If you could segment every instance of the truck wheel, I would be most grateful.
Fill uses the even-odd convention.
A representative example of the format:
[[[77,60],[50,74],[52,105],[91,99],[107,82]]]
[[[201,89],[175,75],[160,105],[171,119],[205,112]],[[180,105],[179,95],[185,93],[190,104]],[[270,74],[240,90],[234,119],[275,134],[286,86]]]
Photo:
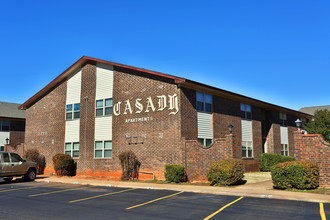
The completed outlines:
[[[14,178],[11,177],[7,177],[9,178],[4,178],[4,181],[7,182],[12,182],[10,181]]]
[[[24,179],[28,181],[34,181],[36,177],[36,171],[35,170],[30,168],[26,174],[25,173]]]

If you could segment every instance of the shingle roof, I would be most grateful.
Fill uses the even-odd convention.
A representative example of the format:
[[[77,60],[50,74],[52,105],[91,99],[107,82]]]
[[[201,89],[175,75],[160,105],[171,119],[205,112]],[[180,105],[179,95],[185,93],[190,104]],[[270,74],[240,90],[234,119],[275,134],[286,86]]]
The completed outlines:
[[[20,104],[13,103],[1,102],[0,103],[0,117],[10,118],[14,118],[25,119],[26,117],[26,111],[24,110],[20,110],[18,109],[20,105]]]
[[[314,115],[314,112],[317,110],[323,110],[328,109],[326,110],[330,111],[330,105],[325,105],[327,106],[316,106],[308,107],[304,107],[299,110],[300,111],[304,113],[311,114],[309,115]]]

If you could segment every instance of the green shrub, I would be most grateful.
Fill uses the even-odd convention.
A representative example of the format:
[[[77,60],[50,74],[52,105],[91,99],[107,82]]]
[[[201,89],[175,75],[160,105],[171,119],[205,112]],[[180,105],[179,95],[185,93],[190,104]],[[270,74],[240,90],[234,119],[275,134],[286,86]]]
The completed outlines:
[[[171,182],[180,183],[178,182],[183,182],[187,181],[187,179],[185,173],[184,166],[177,164],[167,164],[165,167],[165,175],[166,181]]]
[[[45,158],[44,156],[40,154],[38,150],[34,148],[33,148],[25,151],[24,155],[26,160],[28,161],[32,161],[37,163],[37,166],[38,174],[43,174],[46,164]]]
[[[260,170],[263,171],[270,171],[272,166],[277,164],[280,163],[291,161],[295,161],[295,159],[294,157],[279,155],[280,154],[264,153],[261,155],[260,162]]]
[[[316,189],[319,185],[319,168],[317,162],[305,161],[292,161],[278,164],[271,167],[271,172],[273,183],[275,188],[282,189],[290,188],[303,189]]]
[[[243,161],[239,159],[223,159],[218,161],[211,165],[209,172],[207,174],[207,178],[211,183],[211,185],[232,185],[242,180],[244,176],[244,170]]]
[[[74,176],[76,172],[76,165],[74,161],[69,154],[57,154],[52,157],[53,161],[54,169],[56,173],[56,175],[61,176]]]

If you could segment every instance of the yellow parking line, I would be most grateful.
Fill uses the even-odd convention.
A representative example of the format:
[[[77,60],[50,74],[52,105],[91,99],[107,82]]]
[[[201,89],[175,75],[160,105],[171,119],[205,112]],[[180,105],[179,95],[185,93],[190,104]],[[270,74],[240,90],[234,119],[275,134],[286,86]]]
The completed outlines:
[[[205,218],[203,219],[206,220],[207,220],[211,218],[222,211],[224,209],[235,203],[240,200],[244,198],[243,196],[241,197],[230,203],[229,203],[221,208],[217,211]]]
[[[134,189],[126,189],[128,190],[124,190],[116,192],[109,193],[96,196],[90,197],[85,198],[71,201],[69,201],[69,203],[73,203],[81,201],[83,201],[91,199],[105,196],[109,195],[116,194],[129,191],[136,190]]]
[[[320,212],[321,218],[322,220],[326,220],[326,218],[324,208],[323,203],[319,203],[320,205]]]
[[[73,188],[67,189],[54,191],[43,193],[36,194],[30,195],[28,196],[31,197],[40,196],[45,195],[57,193],[62,192],[68,191],[77,190],[89,187],[95,187],[93,186],[86,186],[82,187],[75,188],[71,189]]]
[[[23,189],[27,189],[36,188],[40,186],[32,186],[34,187],[29,187],[17,188],[13,189],[1,190],[0,192],[5,192],[19,190]]]
[[[126,208],[127,210],[135,208],[141,206],[154,202],[159,200],[167,198],[180,194],[184,192],[185,191],[182,191],[171,195],[159,198],[151,201],[147,202],[137,205]]]

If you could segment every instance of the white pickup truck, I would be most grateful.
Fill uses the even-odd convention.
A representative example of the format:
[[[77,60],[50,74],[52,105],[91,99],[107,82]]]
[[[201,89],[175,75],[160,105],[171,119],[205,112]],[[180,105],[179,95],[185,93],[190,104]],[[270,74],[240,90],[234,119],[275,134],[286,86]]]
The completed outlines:
[[[31,181],[35,180],[37,171],[37,165],[35,162],[27,161],[23,160],[17,153],[5,152],[0,152],[0,177],[1,177],[7,182],[9,182],[14,178],[12,177],[23,176],[24,180]]]

